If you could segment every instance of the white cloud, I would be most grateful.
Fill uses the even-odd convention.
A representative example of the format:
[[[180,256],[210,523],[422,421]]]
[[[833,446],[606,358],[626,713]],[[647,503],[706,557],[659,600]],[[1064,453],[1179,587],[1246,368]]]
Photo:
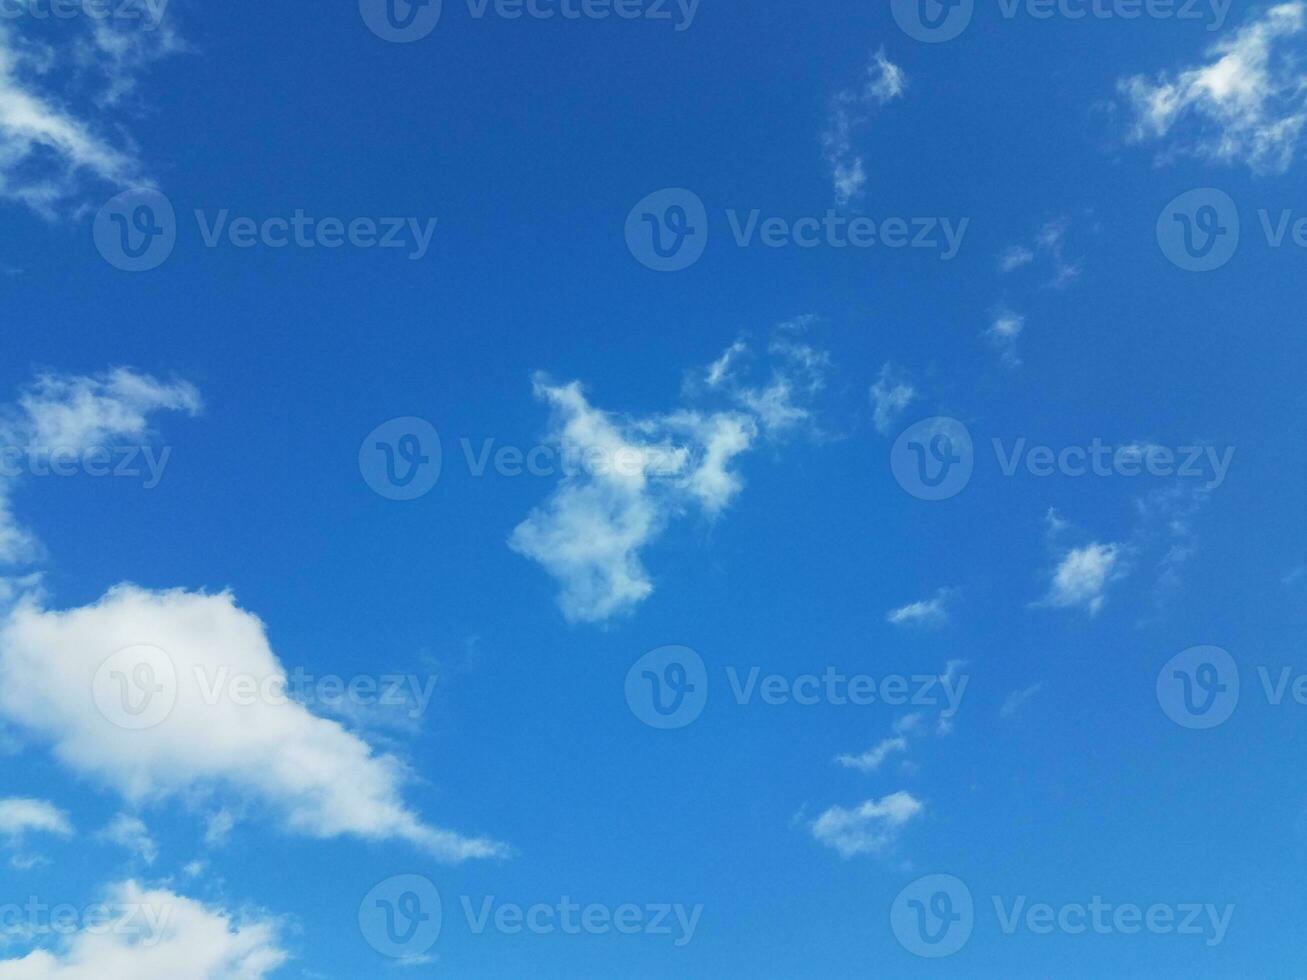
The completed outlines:
[[[127,849],[147,864],[153,864],[158,857],[158,848],[146,825],[140,818],[120,812],[98,835],[100,839]]]
[[[836,762],[844,767],[856,769],[862,772],[875,772],[893,754],[906,752],[908,748],[908,735],[920,735],[923,716],[919,713],[912,713],[898,720],[894,727],[894,736],[886,738],[857,756],[845,754],[836,757]]]
[[[1033,262],[1035,256],[1032,250],[1025,246],[1017,245],[1008,248],[1000,258],[1000,270],[1005,273],[1009,272]]]
[[[111,887],[104,903],[115,916],[113,929],[88,928],[65,940],[57,951],[36,950],[20,958],[0,960],[0,980],[180,980],[263,980],[284,964],[289,956],[279,945],[277,924],[271,920],[209,907],[164,889],[149,889],[130,881]]]
[[[62,837],[71,837],[74,832],[70,819],[66,813],[48,801],[26,798],[0,799],[0,835],[11,844],[20,843],[27,834],[44,833]]]
[[[851,809],[833,805],[809,825],[813,836],[820,842],[834,849],[846,859],[865,854],[882,855],[894,846],[903,827],[922,812],[924,805],[904,790],[877,799],[870,799]]]
[[[1059,608],[1083,608],[1096,614],[1105,603],[1105,591],[1108,583],[1120,573],[1121,550],[1120,545],[1093,543],[1086,546],[1069,550],[1059,562],[1053,574],[1049,590],[1042,604]]]
[[[159,410],[175,410],[196,414],[202,407],[197,389],[185,382],[166,382],[121,367],[100,376],[43,374],[21,393],[17,405],[0,410],[0,450],[6,451],[5,464],[12,474],[16,464],[13,452],[22,458],[47,457],[58,450],[76,453],[95,448],[111,448],[112,441],[123,438],[142,440],[150,436],[149,415]],[[36,538],[14,521],[8,498],[14,476],[0,475],[0,563],[14,563],[31,560],[40,552]]]
[[[1025,317],[1005,308],[1000,310],[994,315],[991,325],[986,332],[986,337],[999,353],[1005,364],[1014,367],[1019,366],[1021,361],[1017,353],[1018,341],[1025,327]]]
[[[914,387],[888,362],[882,367],[878,379],[871,387],[870,396],[873,403],[873,418],[876,429],[882,435],[887,435],[902,412],[915,400],[917,393]]]
[[[348,834],[372,840],[403,839],[441,860],[502,856],[506,848],[490,840],[469,838],[424,824],[399,798],[408,771],[396,757],[380,754],[335,721],[317,717],[295,701],[206,696],[222,677],[277,678],[285,691],[286,673],[268,644],[262,622],[237,606],[231,594],[205,595],[178,590],[154,592],[123,584],[90,606],[61,611],[45,610],[37,597],[25,596],[0,621],[0,716],[51,745],[57,759],[76,773],[115,790],[134,807],[171,798],[227,794],[275,812],[292,831],[323,839]],[[168,717],[154,727],[136,731],[117,727],[99,712],[93,695],[96,670],[114,652],[143,644],[165,651],[176,670],[176,703]]]
[[[862,195],[865,187],[866,175],[863,157],[852,149],[855,132],[867,122],[873,108],[882,106],[903,95],[908,81],[902,69],[890,62],[881,48],[874,56],[866,72],[867,76],[862,86],[838,92],[832,100],[827,126],[822,138],[823,147],[831,174],[837,206],[843,207]]]
[[[1170,152],[1188,153],[1225,162],[1243,162],[1255,172],[1282,173],[1290,166],[1307,117],[1307,74],[1302,67],[1301,53],[1289,40],[1297,40],[1307,26],[1307,4],[1298,0],[1269,7],[1262,15],[1208,49],[1208,62],[1181,70],[1173,77],[1163,71],[1153,80],[1139,74],[1119,81],[1117,90],[1128,99],[1134,118],[1130,136],[1136,142],[1161,141],[1173,136]]]
[[[1002,704],[999,711],[1000,717],[1007,719],[1013,717],[1025,703],[1037,694],[1042,688],[1042,683],[1036,683],[1028,687],[1011,693]]]
[[[935,626],[948,622],[948,603],[953,592],[948,589],[939,589],[931,599],[917,601],[890,611],[887,615],[887,622],[896,625],[912,625]]]
[[[811,412],[803,403],[822,386],[828,355],[799,341],[779,336],[769,348],[777,363],[764,387],[744,386],[729,366],[747,350],[737,342],[703,374],[708,392],[729,397],[739,408],[710,412],[689,408],[642,418],[620,417],[592,405],[579,382],[557,384],[537,375],[534,393],[551,407],[552,425],[546,441],[559,448],[565,471],[552,495],[513,530],[509,548],[541,564],[561,585],[559,604],[567,620],[596,623],[630,611],[653,592],[653,584],[640,556],[673,519],[695,507],[710,519],[722,513],[744,486],[732,464],[754,447],[760,435],[780,437],[811,421]]]

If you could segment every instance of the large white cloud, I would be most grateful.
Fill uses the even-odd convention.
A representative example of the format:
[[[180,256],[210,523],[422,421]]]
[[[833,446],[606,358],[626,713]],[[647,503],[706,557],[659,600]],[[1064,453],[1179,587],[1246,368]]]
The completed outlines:
[[[1134,115],[1131,136],[1137,141],[1175,139],[1170,149],[1229,162],[1243,162],[1256,172],[1283,172],[1291,163],[1307,117],[1307,71],[1303,67],[1301,40],[1307,27],[1307,3],[1298,0],[1269,7],[1261,16],[1209,49],[1209,62],[1182,70],[1173,77],[1164,72],[1152,79],[1138,74],[1118,82],[1119,91],[1127,98]]]
[[[277,924],[265,917],[243,916],[207,906],[164,889],[148,889],[130,880],[112,887],[102,903],[109,915],[84,922],[81,930],[65,939],[57,950],[36,950],[20,958],[0,959],[0,980],[263,980],[284,964],[289,957],[280,944]]]
[[[379,753],[335,721],[317,717],[299,703],[278,697],[249,699],[212,693],[220,680],[242,674],[260,680],[277,677],[285,691],[285,671],[270,648],[260,619],[238,607],[231,594],[206,595],[177,590],[156,593],[124,584],[93,604],[65,611],[49,610],[31,594],[18,600],[0,622],[0,715],[50,746],[58,759],[75,772],[115,790],[134,805],[199,794],[229,795],[270,808],[291,830],[322,839],[347,834],[370,839],[402,839],[445,861],[504,855],[504,845],[429,826],[404,804],[400,792],[408,771],[396,757]],[[119,650],[139,650],[142,644],[165,653],[172,666],[175,685],[157,662],[151,664],[163,699],[176,698],[170,713],[151,728],[123,729],[95,698],[105,692],[103,662]],[[129,654],[124,674],[131,675],[133,654]]]

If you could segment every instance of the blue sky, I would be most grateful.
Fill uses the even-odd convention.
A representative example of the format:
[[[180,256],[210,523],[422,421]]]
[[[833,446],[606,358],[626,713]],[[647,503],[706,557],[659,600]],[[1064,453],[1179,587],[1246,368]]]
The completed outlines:
[[[0,10],[0,261],[5,317],[0,409],[0,980],[454,977],[1297,976],[1307,804],[1300,767],[1307,548],[1301,533],[1302,268],[1307,256],[1301,129],[1307,121],[1307,4],[993,2],[727,6],[703,2],[350,4],[311,15],[287,5],[12,3]]]

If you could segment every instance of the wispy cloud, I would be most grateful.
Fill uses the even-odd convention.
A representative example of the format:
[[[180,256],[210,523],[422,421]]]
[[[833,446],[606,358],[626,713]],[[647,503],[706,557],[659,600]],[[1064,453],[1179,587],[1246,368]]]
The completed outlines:
[[[1118,91],[1126,98],[1134,116],[1129,136],[1134,142],[1162,142],[1163,156],[1185,153],[1228,163],[1243,163],[1256,173],[1283,173],[1291,164],[1307,118],[1307,73],[1303,67],[1301,38],[1307,25],[1307,4],[1298,0],[1273,6],[1209,49],[1206,62],[1172,73],[1162,72],[1152,79],[1139,74],[1118,81]]]
[[[881,856],[892,850],[905,826],[923,812],[924,805],[908,792],[900,791],[879,799],[870,799],[850,809],[833,805],[810,824],[810,830],[816,840],[835,850],[846,860],[861,855]]]
[[[951,589],[941,588],[929,599],[916,601],[890,611],[887,615],[887,622],[896,625],[938,626],[947,623],[949,618],[948,606],[953,594]]]
[[[1007,719],[1014,717],[1024,704],[1040,692],[1043,687],[1042,683],[1035,683],[1023,689],[1011,693],[1004,701],[999,710],[1000,717]]]
[[[593,406],[580,382],[554,383],[541,374],[535,378],[535,395],[550,406],[553,420],[548,442],[560,446],[563,457],[589,461],[565,473],[555,491],[513,531],[508,544],[515,551],[541,564],[561,584],[560,607],[569,621],[600,622],[632,610],[654,591],[641,554],[674,519],[693,507],[710,519],[722,513],[744,486],[733,464],[763,437],[779,439],[812,424],[811,398],[822,388],[830,357],[801,339],[805,321],[781,325],[769,346],[771,376],[757,385],[747,383],[738,367],[748,348],[735,343],[687,387],[727,399],[733,406],[721,411],[682,407],[662,416],[622,417]]]
[[[870,389],[870,396],[873,406],[873,419],[876,430],[882,435],[888,435],[903,412],[917,397],[916,389],[894,365],[887,363],[882,368],[877,380]]]
[[[821,138],[833,184],[836,204],[842,208],[862,196],[867,179],[863,155],[854,149],[855,135],[869,120],[874,110],[902,96],[907,86],[907,79],[902,69],[890,62],[883,48],[876,52],[866,70],[866,78],[861,85],[841,91],[832,98],[827,126]]]

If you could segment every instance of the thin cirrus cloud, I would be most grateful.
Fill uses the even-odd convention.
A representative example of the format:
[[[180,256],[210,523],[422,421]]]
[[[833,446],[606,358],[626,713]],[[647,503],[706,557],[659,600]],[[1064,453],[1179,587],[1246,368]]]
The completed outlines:
[[[946,624],[949,619],[948,607],[953,594],[952,590],[942,587],[929,599],[916,601],[890,611],[886,618],[890,624],[904,626],[938,626]]]
[[[553,422],[546,441],[559,447],[563,460],[571,460],[553,493],[512,531],[508,547],[541,565],[560,585],[559,606],[568,621],[596,623],[630,612],[653,593],[654,586],[642,555],[674,518],[695,509],[709,519],[719,516],[744,487],[734,463],[764,438],[780,439],[812,425],[811,397],[822,388],[829,357],[800,339],[809,322],[803,319],[779,326],[768,348],[773,367],[767,380],[753,386],[744,380],[750,348],[741,342],[733,345],[686,386],[689,391],[727,398],[731,406],[714,412],[684,406],[667,414],[636,418],[619,416],[594,406],[579,382],[555,383],[540,374],[534,380],[535,395],[550,407]]]
[[[0,26],[0,196],[25,205],[51,220],[73,210],[71,204],[91,186],[106,185],[113,189],[153,185],[134,146],[124,137],[117,111],[136,90],[139,77],[152,63],[186,48],[170,20],[153,22],[148,15],[136,21],[116,20],[112,23],[84,16],[62,25],[58,45],[27,37],[15,21]]]
[[[99,839],[126,849],[147,864],[153,864],[158,856],[158,847],[145,823],[140,818],[121,812],[102,830],[96,835]]]
[[[106,889],[103,904],[123,925],[119,928],[82,930],[63,940],[56,950],[35,950],[20,958],[0,960],[0,980],[103,980],[110,977],[137,980],[176,980],[185,976],[213,980],[264,980],[290,959],[281,945],[278,922],[252,912],[235,912],[208,906],[163,888],[147,888],[133,880],[115,884]]]
[[[904,827],[923,812],[925,806],[907,791],[899,791],[879,799],[869,799],[851,809],[833,805],[809,824],[813,837],[819,842],[833,849],[846,860],[859,856],[883,856],[893,849]]]
[[[1152,78],[1140,74],[1121,79],[1117,86],[1133,115],[1129,137],[1135,143],[1161,143],[1161,159],[1183,153],[1228,163],[1243,163],[1256,173],[1283,173],[1291,164],[1307,118],[1307,73],[1302,68],[1304,31],[1307,27],[1307,3],[1298,0],[1273,6],[1207,51],[1208,61],[1172,73],[1162,72]]]
[[[830,174],[837,206],[843,207],[863,196],[867,179],[864,157],[853,146],[858,131],[866,125],[875,110],[902,96],[907,86],[907,78],[901,68],[889,61],[883,48],[876,52],[866,70],[866,78],[861,85],[840,91],[832,98],[826,127],[822,135],[822,144]]]

